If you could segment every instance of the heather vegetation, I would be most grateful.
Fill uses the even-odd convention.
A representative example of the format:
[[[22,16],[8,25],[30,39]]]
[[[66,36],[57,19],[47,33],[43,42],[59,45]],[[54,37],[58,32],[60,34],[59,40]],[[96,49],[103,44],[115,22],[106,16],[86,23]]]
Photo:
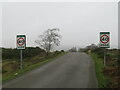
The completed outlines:
[[[105,68],[103,63],[104,55],[104,48],[97,48],[95,49],[91,49],[93,50],[88,49],[86,50],[88,54],[89,53],[91,55],[94,60],[95,64],[96,73],[98,81],[98,86],[101,88],[118,88],[119,86],[119,79],[120,81],[119,72],[120,69],[119,66],[120,61],[119,63],[120,53],[119,54],[118,49],[106,49],[106,64]]]
[[[14,49],[10,48],[2,48],[2,58],[3,60],[10,59],[19,59],[20,57],[20,50],[19,50],[15,48]],[[35,56],[39,54],[44,54],[45,52],[46,51],[38,47],[26,47],[26,49],[21,51],[23,51],[23,58],[29,58]]]

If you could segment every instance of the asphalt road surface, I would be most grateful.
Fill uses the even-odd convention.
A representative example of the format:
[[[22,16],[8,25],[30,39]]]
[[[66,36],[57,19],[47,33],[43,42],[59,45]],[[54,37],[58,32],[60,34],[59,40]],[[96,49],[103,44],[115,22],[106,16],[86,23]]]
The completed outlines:
[[[80,52],[71,52],[52,61],[36,69],[26,73],[24,75],[20,76],[15,79],[12,80],[8,82],[3,84],[3,88],[97,88],[97,80],[96,78],[94,65],[93,61],[90,56],[84,53]]]

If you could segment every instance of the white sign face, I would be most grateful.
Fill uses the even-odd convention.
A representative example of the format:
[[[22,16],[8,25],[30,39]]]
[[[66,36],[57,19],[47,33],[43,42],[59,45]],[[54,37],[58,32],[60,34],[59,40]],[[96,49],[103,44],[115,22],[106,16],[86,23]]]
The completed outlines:
[[[17,49],[25,49],[26,45],[26,36],[24,35],[17,35],[17,42],[16,40],[17,44]]]
[[[109,48],[110,46],[110,32],[100,32],[100,47]]]

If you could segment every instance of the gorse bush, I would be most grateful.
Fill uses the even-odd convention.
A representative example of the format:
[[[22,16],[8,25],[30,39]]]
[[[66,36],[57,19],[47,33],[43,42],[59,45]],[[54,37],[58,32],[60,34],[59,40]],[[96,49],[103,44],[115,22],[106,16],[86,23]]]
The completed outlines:
[[[98,58],[103,58],[104,56],[104,49],[102,48],[95,48],[97,49],[93,49],[92,52],[97,54],[98,56]]]
[[[5,59],[19,59],[20,57],[20,50],[19,50],[15,48],[14,49],[10,48],[2,48],[2,57],[3,61]],[[38,47],[26,47],[25,51],[24,49],[23,52],[23,58],[27,58],[32,57],[39,54],[45,54],[45,50],[42,49]]]
[[[24,58],[36,56],[35,55],[41,54],[41,55],[45,54],[45,50],[42,49],[38,47],[34,48],[35,47],[29,47],[24,50],[23,51],[23,56]]]

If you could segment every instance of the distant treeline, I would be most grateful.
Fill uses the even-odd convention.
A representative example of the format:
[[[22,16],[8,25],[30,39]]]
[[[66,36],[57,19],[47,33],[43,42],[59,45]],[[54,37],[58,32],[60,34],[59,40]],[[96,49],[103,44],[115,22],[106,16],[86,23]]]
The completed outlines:
[[[5,59],[19,59],[20,57],[20,50],[19,50],[15,48],[14,49],[10,48],[2,48],[2,57],[3,61]],[[26,49],[21,51],[23,52],[23,58],[27,58],[32,57],[39,54],[45,54],[45,50],[42,49],[38,47],[26,47]]]

